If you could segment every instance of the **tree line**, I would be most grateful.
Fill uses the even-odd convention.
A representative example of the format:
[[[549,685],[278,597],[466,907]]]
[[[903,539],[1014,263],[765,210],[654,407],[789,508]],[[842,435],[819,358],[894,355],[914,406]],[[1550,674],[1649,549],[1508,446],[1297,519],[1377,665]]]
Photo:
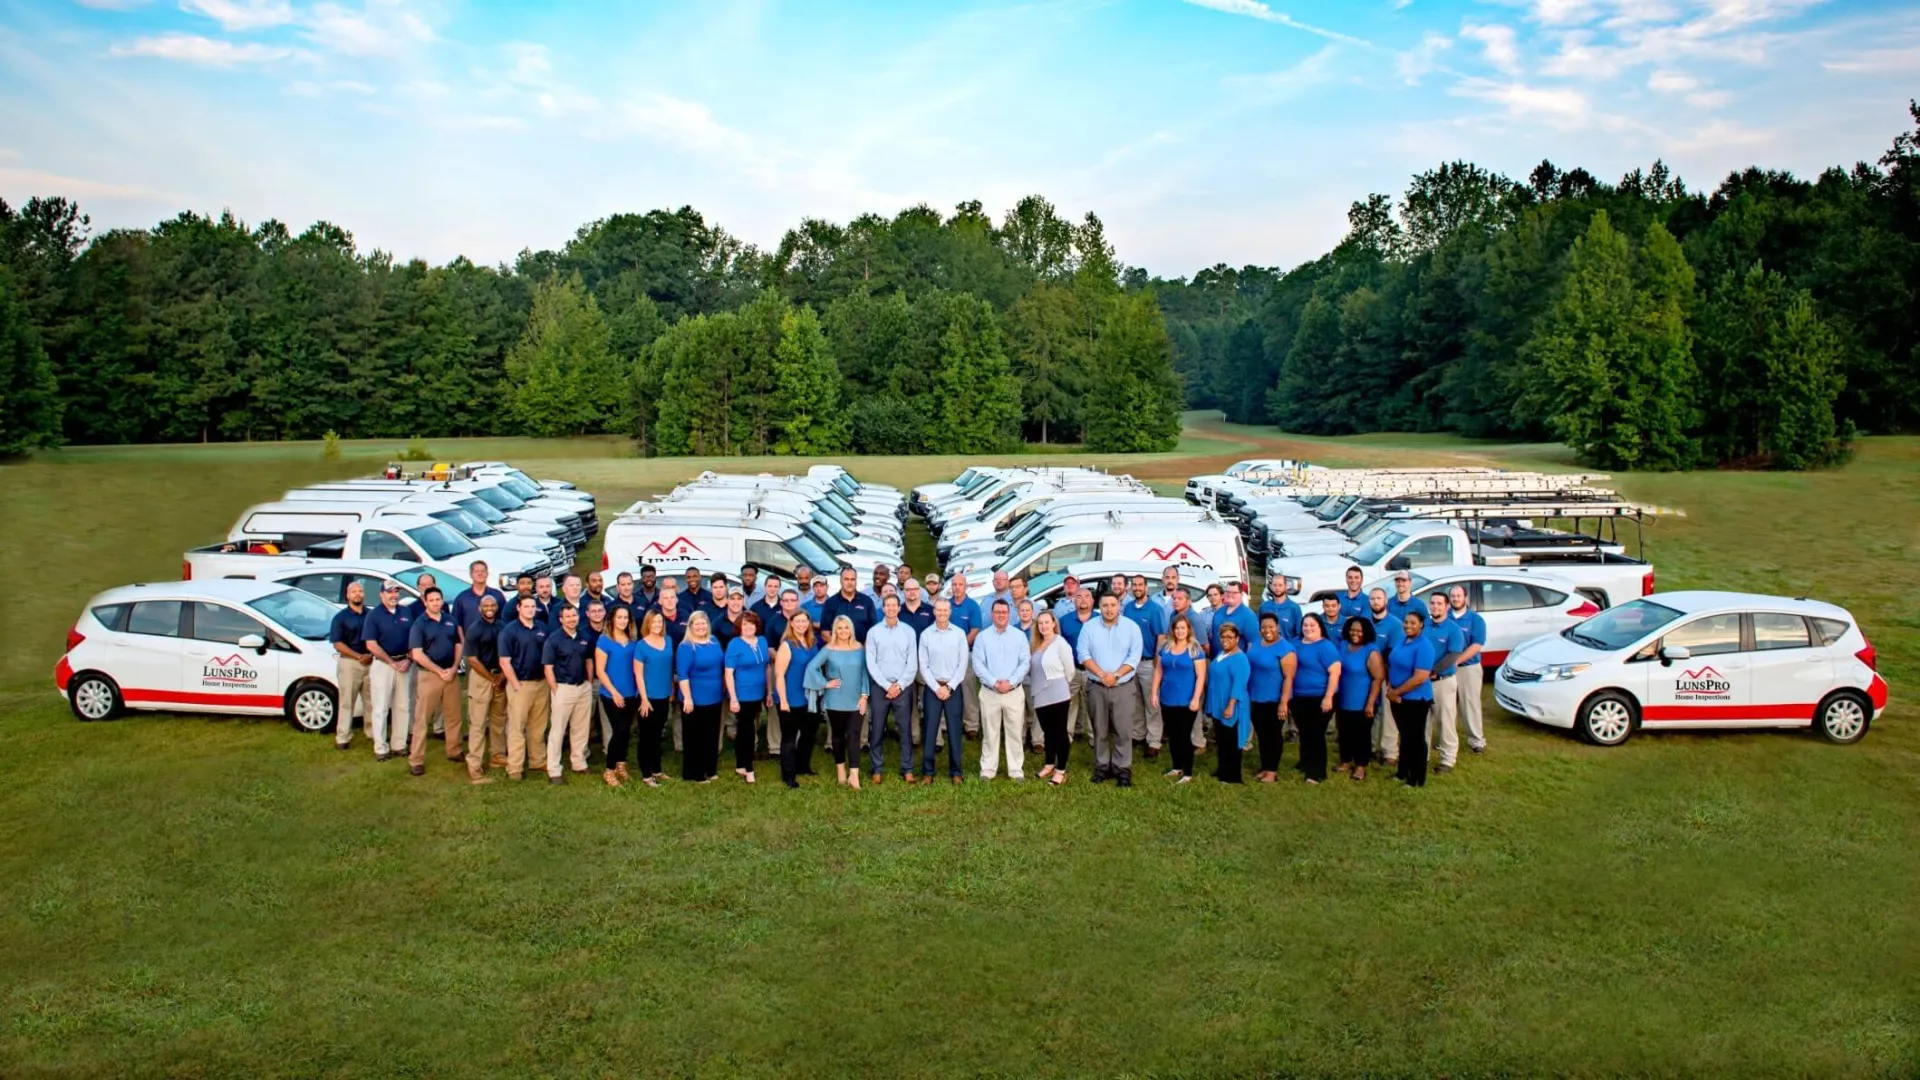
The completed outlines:
[[[739,241],[692,209],[616,215],[585,225],[558,251],[523,252],[512,265],[482,266],[463,258],[438,266],[358,251],[351,233],[324,221],[296,234],[276,220],[249,227],[232,215],[181,214],[150,229],[114,229],[95,235],[78,205],[57,196],[0,206],[0,454],[50,445],[293,438],[626,433],[653,454],[981,453],[1014,449],[1028,441],[1077,442],[1098,451],[1165,451],[1177,442],[1182,393],[1164,320],[1151,295],[1123,288],[1124,272],[1095,214],[1073,222],[1035,195],[995,222],[973,201],[945,216],[925,206],[840,224],[808,219],[768,252]]]
[[[1453,431],[1476,437],[1562,440],[1598,467],[1663,469],[1730,464],[1808,469],[1839,460],[1855,433],[1920,429],[1920,106],[1910,105],[1916,129],[1899,134],[1878,163],[1828,169],[1813,181],[1755,168],[1733,173],[1711,194],[1692,192],[1660,162],[1611,183],[1543,161],[1522,183],[1463,161],[1420,174],[1399,199],[1377,194],[1351,205],[1348,235],[1332,252],[1293,269],[1216,266],[1186,279],[1130,281],[1155,293],[1167,317],[1190,407],[1222,409],[1230,420],[1302,432]]]

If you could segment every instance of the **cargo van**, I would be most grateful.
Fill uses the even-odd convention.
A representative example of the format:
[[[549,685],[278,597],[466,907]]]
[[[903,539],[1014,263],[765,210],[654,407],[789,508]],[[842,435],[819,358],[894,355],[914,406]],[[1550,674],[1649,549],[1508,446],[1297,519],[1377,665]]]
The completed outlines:
[[[868,574],[877,565],[893,566],[902,557],[897,551],[880,551],[854,545],[816,521],[773,508],[724,504],[706,505],[673,504],[669,505],[650,505],[622,514],[615,522],[636,519],[661,519],[696,522],[705,524],[755,520],[795,526],[810,540],[828,553],[835,563],[835,569],[847,565]]]
[[[716,563],[739,566],[752,565],[788,578],[803,564],[817,573],[836,573],[843,564],[793,522],[751,515],[715,515],[705,520],[662,514],[629,514],[612,519],[606,528],[602,567],[653,565],[665,573],[684,563]]]
[[[400,495],[397,504],[407,506],[456,506],[497,532],[540,538],[561,549],[570,559],[579,549],[569,541],[570,530],[553,521],[527,520],[509,516],[485,501],[469,493],[446,491],[427,491]],[[386,503],[396,501],[392,492],[354,488],[301,488],[288,490],[281,499],[288,502],[362,503]]]
[[[1008,551],[1063,524],[1105,521],[1116,525],[1123,521],[1162,519],[1204,522],[1219,520],[1215,516],[1186,504],[1182,500],[1166,498],[1119,500],[1108,498],[1099,502],[1047,507],[1044,512],[1032,514],[1008,531],[1003,538],[962,542],[943,554],[943,562],[961,561]]]
[[[1192,563],[1212,568],[1223,580],[1248,582],[1244,546],[1237,530],[1224,522],[1211,518],[1203,520],[1092,521],[1065,525],[1034,537],[998,558],[977,560],[970,565],[949,565],[946,574],[965,573],[970,579],[1003,570],[1013,576],[1032,576],[1078,563],[1109,560],[1128,560],[1161,565]]]

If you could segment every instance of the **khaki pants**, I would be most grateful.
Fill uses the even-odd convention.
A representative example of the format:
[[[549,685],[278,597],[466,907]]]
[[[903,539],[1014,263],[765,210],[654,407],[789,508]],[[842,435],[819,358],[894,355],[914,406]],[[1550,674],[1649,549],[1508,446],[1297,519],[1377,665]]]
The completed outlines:
[[[1384,761],[1397,762],[1399,755],[1399,730],[1391,714],[1391,706],[1383,689],[1377,706],[1374,723],[1373,738],[1374,748]]]
[[[1139,696],[1132,733],[1133,741],[1144,741],[1149,747],[1157,749],[1162,745],[1164,736],[1163,719],[1159,704],[1152,692],[1155,660],[1151,655],[1141,659],[1131,683]]]
[[[410,741],[409,765],[424,766],[428,734],[435,720],[445,727],[447,759],[458,762],[461,758],[459,749],[462,741],[462,716],[458,678],[443,679],[423,667],[415,666],[414,673],[416,703]]]
[[[1003,694],[986,685],[979,690],[982,748],[979,773],[983,779],[994,779],[998,774],[1001,751],[1004,743],[1008,775],[1014,779],[1022,779],[1024,762],[1023,731],[1025,724],[1025,691],[1018,685]]]
[[[491,679],[470,666],[467,678],[468,720],[466,761],[470,779],[479,779],[486,773],[489,752],[505,758],[507,713],[507,702],[504,690],[495,686]]]
[[[1429,720],[1429,743],[1437,753],[1437,765],[1453,766],[1457,762],[1458,746],[1457,719],[1458,704],[1456,695],[1457,675],[1433,679],[1433,704]]]
[[[1485,748],[1486,742],[1483,726],[1482,691],[1485,669],[1483,664],[1458,666],[1455,679],[1457,714],[1466,726],[1468,747],[1478,750]]]
[[[591,685],[561,683],[554,690],[552,696],[552,720],[546,738],[546,766],[549,777],[561,776],[563,740],[570,744],[572,769],[577,773],[587,770],[587,742],[593,714],[592,700],[593,692]]]
[[[368,683],[371,712],[369,723],[374,740],[376,754],[391,754],[396,746],[406,744],[409,732],[411,677],[406,673],[397,671],[389,664],[376,660],[368,668]]]
[[[507,690],[507,769],[511,777],[520,778],[531,760],[537,764],[546,742],[551,704],[548,687],[544,681],[522,681],[517,688],[510,685]]]
[[[365,724],[370,716],[369,684],[368,666],[341,655],[336,662],[336,677],[339,693],[337,711],[336,742],[342,746],[349,745],[352,738],[353,722],[357,715]]]

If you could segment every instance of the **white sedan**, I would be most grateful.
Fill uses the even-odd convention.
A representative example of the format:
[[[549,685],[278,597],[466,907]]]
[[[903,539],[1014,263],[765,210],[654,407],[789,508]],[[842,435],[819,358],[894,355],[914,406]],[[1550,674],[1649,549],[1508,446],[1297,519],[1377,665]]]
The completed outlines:
[[[1558,634],[1531,640],[1512,651],[1494,681],[1496,701],[1508,711],[1543,724],[1573,729],[1590,742],[1607,746],[1622,744],[1637,730],[1813,727],[1833,743],[1859,741],[1888,704],[1888,685],[1875,669],[1875,651],[1849,613],[1836,606],[1812,600],[1724,592],[1673,592],[1637,599],[1606,611]]]
[[[317,733],[333,729],[338,706],[335,653],[326,638],[337,607],[300,588],[246,578],[130,585],[105,591],[91,600],[68,634],[68,648],[54,669],[55,683],[79,720],[109,720],[125,709],[286,716],[297,729]]]
[[[1514,647],[1533,638],[1556,633],[1600,613],[1601,608],[1564,579],[1524,569],[1501,569],[1481,567],[1439,568],[1434,572],[1411,572],[1412,594],[1424,605],[1432,593],[1448,594],[1454,585],[1467,588],[1469,607],[1480,614],[1488,630],[1482,653],[1482,662],[1488,671],[1501,665]],[[1369,592],[1376,587],[1384,589],[1390,597],[1396,594],[1390,577],[1366,586]]]

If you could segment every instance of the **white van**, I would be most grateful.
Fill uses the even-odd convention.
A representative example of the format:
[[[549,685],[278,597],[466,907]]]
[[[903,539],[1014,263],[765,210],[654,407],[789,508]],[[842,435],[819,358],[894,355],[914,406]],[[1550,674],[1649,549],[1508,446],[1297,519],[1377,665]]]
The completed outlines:
[[[1070,499],[1117,500],[1153,498],[1153,492],[1144,485],[1133,483],[1086,486],[1074,485],[1062,486],[1051,481],[1029,480],[1008,485],[971,515],[954,518],[944,524],[939,535],[939,544],[949,547],[966,540],[983,538],[1002,533],[1017,520],[1059,500]]]
[[[844,501],[827,495],[817,497],[809,492],[777,488],[684,485],[654,501],[652,505],[670,505],[678,503],[728,503],[772,506],[819,519],[829,519],[851,535],[868,536],[897,546],[905,536],[901,524],[894,516],[864,514],[848,508]]]
[[[832,554],[793,523],[771,518],[736,515],[728,519],[690,520],[669,515],[621,515],[607,524],[601,567],[651,565],[666,573],[680,563],[716,563],[735,566],[753,565],[789,579],[802,564],[818,573],[836,573],[842,565]]]
[[[300,548],[327,538],[342,536],[352,528],[382,519],[426,517],[446,523],[483,551],[503,551],[544,560],[557,571],[573,562],[567,550],[542,538],[495,532],[466,511],[454,506],[397,502],[353,502],[284,501],[255,505],[242,512],[226,538],[231,541],[280,537]]]
[[[1066,525],[1034,538],[998,558],[976,560],[970,565],[948,565],[946,574],[965,573],[970,580],[1004,570],[1013,576],[1029,577],[1082,562],[1124,560],[1160,565],[1191,563],[1212,568],[1223,580],[1248,582],[1246,562],[1241,536],[1232,526],[1216,519],[1200,520],[1169,519],[1134,522],[1094,522]]]
[[[1203,521],[1218,520],[1178,499],[1154,497],[1138,499],[1120,499],[1106,497],[1094,501],[1050,505],[1022,520],[1000,538],[958,543],[942,555],[946,561],[1011,550],[1027,540],[1064,524],[1105,520],[1111,522],[1164,518]]]
[[[892,566],[902,558],[900,550],[878,550],[854,545],[813,519],[770,508],[732,504],[700,505],[673,504],[665,506],[647,506],[622,514],[615,522],[631,519],[664,519],[704,523],[725,523],[746,520],[792,525],[831,556],[837,567],[847,565],[868,574],[877,565]]]
[[[566,543],[576,550],[586,542],[589,533],[580,514],[565,509],[532,505],[494,481],[473,479],[444,481],[371,479],[314,485],[308,490],[395,491],[464,495],[479,498],[500,512],[518,520],[547,523],[567,530]]]
[[[456,506],[498,532],[543,538],[572,555],[579,550],[570,538],[576,531],[584,543],[584,530],[570,530],[555,520],[529,520],[507,514],[472,493],[442,490],[402,493],[396,501],[401,505]],[[396,502],[394,493],[381,490],[316,487],[291,489],[282,494],[282,502]]]

